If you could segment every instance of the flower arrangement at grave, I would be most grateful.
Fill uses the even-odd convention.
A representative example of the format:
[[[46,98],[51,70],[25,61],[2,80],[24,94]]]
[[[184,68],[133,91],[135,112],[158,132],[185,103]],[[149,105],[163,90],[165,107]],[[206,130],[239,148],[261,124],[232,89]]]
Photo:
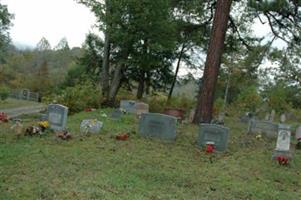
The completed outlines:
[[[124,141],[128,140],[129,136],[129,134],[127,133],[122,133],[124,134],[120,134],[115,137],[116,140]]]
[[[278,155],[277,160],[280,166],[281,165],[287,165],[289,160],[287,157],[283,156],[279,156]]]
[[[207,142],[206,147],[206,153],[210,154],[214,152],[215,148],[214,145],[215,144],[211,142]]]
[[[301,150],[301,138],[298,138],[297,140],[296,149]]]
[[[9,120],[8,115],[6,113],[2,112],[0,112],[0,122],[8,122]]]
[[[42,131],[44,131],[49,128],[49,122],[47,121],[41,121],[39,122],[38,123],[39,128],[40,127]]]

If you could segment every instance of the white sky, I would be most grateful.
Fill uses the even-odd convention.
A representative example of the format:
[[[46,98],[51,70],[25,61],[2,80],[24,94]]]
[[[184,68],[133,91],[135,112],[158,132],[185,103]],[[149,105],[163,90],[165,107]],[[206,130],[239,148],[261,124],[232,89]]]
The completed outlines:
[[[10,35],[14,44],[19,45],[33,47],[37,44],[42,37],[45,37],[50,43],[52,47],[56,46],[59,41],[64,37],[66,37],[70,47],[79,46],[84,42],[86,34],[93,29],[96,20],[94,14],[85,6],[77,3],[73,0],[0,0],[2,4],[7,5],[10,13],[14,13],[15,17],[13,21],[13,25],[10,30]]]

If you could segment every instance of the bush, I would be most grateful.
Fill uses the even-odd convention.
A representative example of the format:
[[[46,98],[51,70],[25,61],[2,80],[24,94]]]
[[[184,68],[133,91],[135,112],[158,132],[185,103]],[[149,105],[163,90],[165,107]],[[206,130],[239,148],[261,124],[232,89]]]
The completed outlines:
[[[237,99],[232,105],[236,110],[237,111],[248,111],[255,112],[256,110],[262,103],[263,102],[261,97],[258,92],[256,87],[255,86],[251,86],[249,87],[244,89],[239,95]]]
[[[1,86],[0,89],[0,98],[2,101],[6,100],[9,96],[10,92],[9,88],[5,87],[6,86]]]
[[[80,112],[86,109],[87,108],[99,108],[101,104],[102,99],[101,90],[100,88],[95,86],[89,81],[88,81],[81,84],[78,84],[73,87],[67,87],[66,89],[62,91],[61,95],[57,95],[52,97],[48,97],[48,100],[45,99],[45,101],[62,104],[63,105],[67,106],[69,109],[70,113],[75,113]]]

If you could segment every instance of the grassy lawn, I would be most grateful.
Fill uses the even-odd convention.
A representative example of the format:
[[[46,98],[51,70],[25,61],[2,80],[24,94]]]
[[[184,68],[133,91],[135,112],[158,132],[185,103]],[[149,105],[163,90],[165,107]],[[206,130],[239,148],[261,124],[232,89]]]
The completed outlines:
[[[40,103],[31,101],[19,100],[10,98],[4,101],[1,101],[0,99],[0,109],[19,108],[18,107],[30,106],[39,105],[40,105]]]
[[[134,200],[149,199],[153,200],[178,199],[215,199],[301,199],[301,152],[296,152],[293,160],[289,166],[280,166],[271,160],[271,155],[277,141],[259,140],[245,134],[247,127],[233,119],[227,119],[226,123],[231,129],[228,152],[221,154],[207,155],[196,147],[196,140],[198,127],[191,125],[178,125],[177,138],[176,143],[165,143],[160,141],[141,138],[137,132],[137,122],[133,116],[128,116],[120,121],[113,121],[109,118],[101,117],[101,111],[90,113],[81,113],[69,117],[68,122],[69,129],[75,137],[69,141],[56,140],[53,134],[41,137],[22,137],[17,139],[14,133],[10,129],[11,124],[0,124],[0,199],[86,199],[125,199]],[[105,124],[101,135],[79,136],[79,124],[81,120],[87,118],[97,118]],[[113,136],[124,132],[129,132],[131,138],[127,141],[116,141]],[[110,109],[102,112],[110,113]]]

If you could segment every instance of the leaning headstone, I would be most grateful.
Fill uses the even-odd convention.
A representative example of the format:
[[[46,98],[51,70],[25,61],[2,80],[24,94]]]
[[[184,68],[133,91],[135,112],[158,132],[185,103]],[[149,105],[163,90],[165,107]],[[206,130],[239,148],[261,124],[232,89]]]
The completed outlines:
[[[269,121],[265,121],[255,120],[251,119],[249,124],[248,133],[264,133],[267,137],[271,138],[275,138],[277,137],[278,129],[278,124],[273,123]]]
[[[276,114],[276,111],[274,110],[272,110],[270,115],[270,119],[268,119],[272,122],[273,122]]]
[[[176,138],[176,128],[177,118],[170,116],[162,114],[156,113],[142,113],[139,123],[139,132],[141,136],[145,137],[156,138],[169,141],[174,141]]]
[[[121,118],[123,114],[120,109],[115,109],[111,114],[111,119],[116,120],[120,119]]]
[[[280,118],[280,122],[283,123],[286,121],[286,115],[285,114],[281,114]]]
[[[292,156],[290,152],[290,142],[291,136],[290,127],[286,125],[282,124],[280,124],[279,127],[278,135],[277,139],[277,143],[276,148],[273,153],[272,158],[276,160],[277,158],[281,156],[282,157],[286,157],[284,158],[290,159]]]
[[[212,124],[204,124],[204,123],[200,125],[199,135],[198,138],[197,143],[199,147],[204,147],[208,144],[213,144],[216,150],[219,151],[224,151],[227,149],[229,130],[229,128],[223,126]]]
[[[85,119],[87,120],[83,120],[80,125],[80,131],[82,134],[86,134],[90,133],[95,134],[99,133],[101,129],[103,126],[103,122],[101,122],[95,119]]]
[[[137,101],[129,100],[121,100],[120,103],[120,108],[124,110],[128,113],[130,113],[135,114],[136,110],[135,108],[136,102]]]
[[[141,102],[137,102],[135,105],[136,115],[139,116],[143,113],[148,113],[149,111],[149,105]]]
[[[50,128],[56,131],[61,131],[66,129],[67,119],[68,112],[68,108],[62,105],[58,104],[50,104],[48,107],[48,119],[50,126]]]

